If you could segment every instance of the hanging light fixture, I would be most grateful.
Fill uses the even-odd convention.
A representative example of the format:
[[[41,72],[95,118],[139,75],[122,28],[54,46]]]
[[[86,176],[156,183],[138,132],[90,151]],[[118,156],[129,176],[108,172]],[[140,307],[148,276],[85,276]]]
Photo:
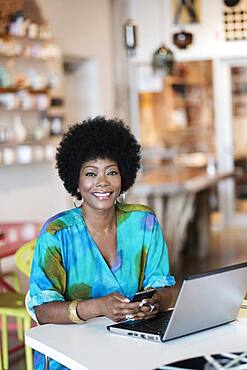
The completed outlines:
[[[153,56],[153,60],[152,63],[154,71],[160,73],[158,74],[167,75],[171,75],[173,71],[174,60],[174,56],[172,51],[163,44],[154,52]]]
[[[152,58],[152,64],[154,72],[157,74],[157,73],[162,76],[169,75],[171,75],[173,71],[174,59],[174,55],[172,51],[163,43],[162,41],[160,47],[156,50],[154,52]],[[162,35],[161,38],[162,40],[163,32],[162,28],[163,20],[160,18],[163,13],[162,9],[159,9],[159,18],[158,22],[159,34]],[[159,2],[159,7],[161,7],[161,2]]]

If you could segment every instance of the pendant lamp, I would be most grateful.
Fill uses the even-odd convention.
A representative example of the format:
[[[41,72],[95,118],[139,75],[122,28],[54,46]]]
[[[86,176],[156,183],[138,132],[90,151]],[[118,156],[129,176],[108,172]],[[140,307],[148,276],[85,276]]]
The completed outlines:
[[[163,39],[163,28],[164,20],[162,15],[164,14],[164,10],[162,7],[162,3],[163,2],[159,1],[158,5],[159,7],[158,18],[158,30],[160,37],[161,43],[160,47],[156,50],[154,52],[152,58],[152,64],[154,72],[162,77],[166,76],[167,75],[171,75],[173,72],[174,59],[174,55],[172,51],[164,44]]]
[[[153,56],[153,60],[152,63],[154,71],[164,76],[167,75],[171,75],[173,71],[174,60],[174,56],[172,51],[163,44],[154,52]]]

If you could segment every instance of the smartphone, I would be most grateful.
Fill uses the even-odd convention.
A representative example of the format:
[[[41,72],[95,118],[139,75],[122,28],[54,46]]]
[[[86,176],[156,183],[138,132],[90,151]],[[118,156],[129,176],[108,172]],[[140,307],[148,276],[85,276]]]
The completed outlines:
[[[149,289],[151,290],[146,290],[138,292],[133,296],[130,302],[140,302],[144,299],[151,298],[156,291],[156,289]]]

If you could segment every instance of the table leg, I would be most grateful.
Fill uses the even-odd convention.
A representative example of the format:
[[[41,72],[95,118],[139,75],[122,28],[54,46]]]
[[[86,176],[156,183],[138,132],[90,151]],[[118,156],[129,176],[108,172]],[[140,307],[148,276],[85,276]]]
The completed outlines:
[[[204,258],[208,252],[209,243],[210,235],[210,206],[209,204],[210,190],[207,189],[196,194],[195,205],[195,209],[192,220],[189,225],[187,238],[186,243],[186,254],[187,254],[193,257],[200,258]]]
[[[49,366],[50,358],[47,356],[45,356],[44,370],[49,370]]]
[[[197,248],[198,252],[198,257],[203,259],[206,255],[208,251],[209,240],[210,234],[210,213],[209,200],[210,192],[211,191],[208,190],[201,192],[198,195],[198,206],[197,219],[197,223],[196,228],[197,226],[198,240],[198,244]]]
[[[194,207],[195,195],[192,193],[188,193],[184,192],[167,198],[166,202],[164,222],[164,234],[167,241],[169,250],[171,264],[176,270],[179,265],[179,260],[180,254],[183,248],[187,235],[188,225],[192,218],[194,213]]]

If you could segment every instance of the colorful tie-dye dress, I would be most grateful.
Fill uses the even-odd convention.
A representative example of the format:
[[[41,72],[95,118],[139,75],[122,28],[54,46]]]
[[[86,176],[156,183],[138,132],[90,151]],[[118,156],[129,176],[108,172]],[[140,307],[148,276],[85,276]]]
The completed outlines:
[[[101,297],[116,291],[130,299],[137,291],[150,287],[157,287],[171,286],[175,284],[174,277],[169,274],[169,267],[168,250],[160,226],[154,213],[150,208],[141,205],[125,204],[117,204],[117,253],[115,261],[112,267],[108,266],[87,228],[79,207],[61,213],[47,221],[43,227],[37,240],[30,279],[30,296],[29,307],[31,311],[36,306],[53,301],[70,301],[76,299],[88,299]],[[35,357],[35,369],[43,369],[43,356],[36,352]],[[67,368],[51,360],[50,365],[50,370]]]

